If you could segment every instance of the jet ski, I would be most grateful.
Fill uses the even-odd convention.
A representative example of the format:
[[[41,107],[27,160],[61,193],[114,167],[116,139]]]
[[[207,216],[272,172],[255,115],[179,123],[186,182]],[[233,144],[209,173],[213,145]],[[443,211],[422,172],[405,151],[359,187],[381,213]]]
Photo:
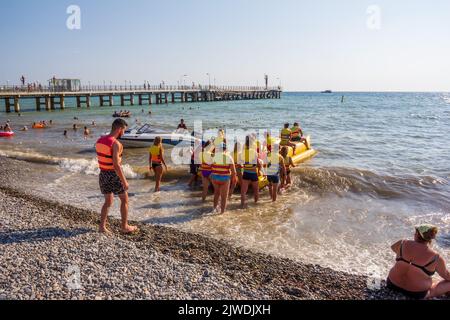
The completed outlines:
[[[143,125],[145,126],[139,127],[134,127],[126,131],[124,135],[119,139],[125,148],[144,148],[152,146],[156,137],[161,137],[163,145],[176,146],[183,143],[190,146],[193,145],[197,142],[201,144],[203,142],[199,139],[191,135],[188,131],[184,130],[178,130],[174,132],[171,132],[153,128],[148,124]]]

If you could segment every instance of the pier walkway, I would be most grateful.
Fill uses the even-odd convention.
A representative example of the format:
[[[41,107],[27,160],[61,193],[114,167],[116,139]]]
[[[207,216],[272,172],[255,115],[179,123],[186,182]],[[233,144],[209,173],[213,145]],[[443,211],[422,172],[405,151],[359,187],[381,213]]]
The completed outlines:
[[[266,87],[224,86],[219,87],[213,86],[195,86],[191,87],[183,86],[131,86],[127,87],[123,86],[90,86],[88,87],[83,87],[78,91],[56,91],[49,87],[44,88],[16,87],[0,87],[0,99],[4,101],[5,110],[8,114],[13,111],[19,114],[20,110],[20,104],[23,99],[34,99],[36,111],[44,110],[49,111],[58,109],[65,109],[66,105],[66,99],[71,98],[75,99],[77,108],[85,107],[89,109],[92,105],[92,98],[96,98],[99,107],[114,106],[114,97],[120,97],[120,105],[123,106],[162,104],[181,102],[204,102],[259,99],[280,99],[282,92],[281,87]]]

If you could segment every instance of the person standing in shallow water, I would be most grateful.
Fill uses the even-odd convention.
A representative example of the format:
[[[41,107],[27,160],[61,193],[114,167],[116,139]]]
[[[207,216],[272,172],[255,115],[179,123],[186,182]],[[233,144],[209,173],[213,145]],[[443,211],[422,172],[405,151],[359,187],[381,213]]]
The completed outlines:
[[[228,196],[229,195],[231,182],[236,178],[236,173],[235,166],[234,162],[232,158],[227,152],[226,148],[226,144],[222,143],[222,145],[217,146],[216,145],[211,167],[212,169],[211,179],[214,189],[214,211],[224,214],[226,210],[227,206]],[[220,209],[219,206],[219,201],[220,203]]]
[[[397,254],[396,262],[389,274],[387,281],[387,286],[392,290],[396,291],[414,299],[429,299],[450,294],[450,273],[446,266],[444,259],[436,252],[431,247],[432,242],[436,237],[438,231],[437,227],[430,225],[421,225],[416,227],[415,233],[413,241],[405,240],[398,241],[392,246],[392,250]],[[439,282],[433,282],[433,277],[436,272],[444,279]]]
[[[101,219],[99,232],[109,234],[110,232],[107,227],[107,219],[109,211],[113,203],[115,195],[119,197],[121,204],[120,208],[122,221],[121,226],[122,233],[128,234],[137,231],[137,227],[128,225],[128,201],[129,203],[128,193],[129,185],[122,169],[122,161],[123,145],[117,140],[124,134],[128,124],[123,119],[118,119],[113,123],[111,132],[109,135],[101,137],[96,144],[96,149],[100,171],[99,180],[100,189],[105,198],[105,201],[101,211]]]
[[[154,170],[155,174],[155,181],[156,179],[155,188],[155,193],[160,191],[160,187],[164,171],[163,165],[167,172],[168,170],[164,157],[164,150],[162,145],[162,141],[161,137],[156,137],[154,141],[154,145],[149,149],[149,167],[150,171]]]

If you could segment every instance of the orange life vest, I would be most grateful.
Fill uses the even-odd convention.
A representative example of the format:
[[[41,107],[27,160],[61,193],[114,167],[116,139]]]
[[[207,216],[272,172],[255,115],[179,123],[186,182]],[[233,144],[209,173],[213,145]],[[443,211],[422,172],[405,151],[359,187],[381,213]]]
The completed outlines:
[[[103,136],[97,141],[96,145],[96,149],[99,167],[101,171],[114,171],[113,154],[113,145],[116,140],[114,137],[108,136]]]
[[[213,175],[224,176],[231,176],[231,163],[226,163],[229,162],[227,155],[223,153],[218,153],[220,154],[215,154],[212,166],[212,173]]]
[[[299,127],[293,127],[291,130],[292,134],[291,135],[291,139],[296,139],[301,138],[301,128]]]

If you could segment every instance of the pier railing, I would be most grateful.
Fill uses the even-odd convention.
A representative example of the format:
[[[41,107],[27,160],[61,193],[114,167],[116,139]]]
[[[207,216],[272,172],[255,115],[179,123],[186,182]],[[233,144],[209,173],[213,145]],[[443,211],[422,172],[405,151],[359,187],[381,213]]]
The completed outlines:
[[[190,91],[223,91],[230,92],[237,91],[235,92],[252,91],[282,91],[281,86],[273,87],[247,86],[225,86],[203,85],[195,85],[191,86],[181,85],[87,85],[81,86],[75,89],[70,89],[53,86],[31,85],[0,85],[0,93],[14,93],[18,94],[23,93],[39,93],[70,92],[74,93],[79,92],[126,92],[163,91],[171,92]]]

